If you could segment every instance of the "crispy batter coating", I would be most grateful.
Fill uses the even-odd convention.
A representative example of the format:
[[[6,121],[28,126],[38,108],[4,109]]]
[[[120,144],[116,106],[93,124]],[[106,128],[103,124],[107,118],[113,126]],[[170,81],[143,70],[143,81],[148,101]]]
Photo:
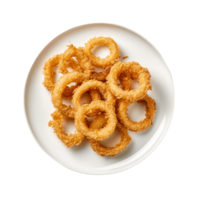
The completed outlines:
[[[46,62],[45,63],[43,70],[44,78],[43,85],[51,92],[52,92],[56,84],[54,79],[56,74],[54,71],[54,69],[56,66],[57,68],[62,56],[62,54],[57,54],[59,55],[56,55],[51,58]],[[72,95],[73,90],[79,86],[81,84],[77,84],[69,87],[67,86],[63,92],[62,95],[63,96],[67,97],[71,95]],[[72,69],[76,69],[76,65],[77,65],[76,61],[73,59],[71,59],[69,63],[69,65]]]
[[[108,77],[107,78],[107,82],[110,90],[113,94],[113,95],[119,99],[122,99],[130,101],[136,101],[144,97],[149,89],[153,89],[152,88],[150,81],[150,74],[147,68],[144,68],[139,65],[139,63],[133,62],[129,62],[127,63],[118,61],[114,66],[113,66]],[[121,73],[126,72],[124,71],[131,73],[129,74],[134,74],[134,73],[138,74],[138,81],[140,85],[137,89],[129,91],[124,90],[119,87],[117,83],[119,77]]]
[[[146,114],[146,118],[142,120],[139,122],[135,122],[130,120],[127,114],[127,107],[134,102],[127,101],[120,99],[121,100],[117,100],[116,112],[118,120],[126,127],[130,130],[136,132],[142,131],[146,129],[151,125],[153,124],[153,121],[156,109],[156,105],[155,100],[150,97],[147,95],[141,99],[136,102],[141,103],[145,103],[146,105],[146,110],[145,108]],[[131,84],[130,79],[128,73],[124,72],[124,73],[120,75],[119,79],[123,89],[126,90],[131,90]],[[136,74],[134,74],[130,77],[133,79],[138,79],[138,75]]]
[[[82,83],[77,83],[74,85],[69,86],[71,87],[67,86],[66,87],[63,92],[62,95],[62,96],[67,97],[72,96],[75,89],[79,87]]]
[[[106,103],[114,106],[115,104],[115,99],[111,92],[109,90],[107,84],[103,83],[99,81],[93,80],[89,80],[81,85],[81,86],[76,89],[75,90],[72,100],[72,102],[74,106],[77,110],[81,107],[81,96],[86,92],[91,89],[95,89],[98,90],[103,93],[104,98],[106,99]]]
[[[84,55],[83,48],[79,47],[79,48],[74,47],[71,43],[71,45],[69,45],[67,50],[66,50],[62,56],[61,60],[59,64],[59,72],[64,74],[69,71],[67,71],[66,66],[70,64],[72,58],[75,57],[77,59],[78,65],[76,69],[77,72],[83,73],[89,77],[91,76],[91,73],[93,68],[90,61],[89,60],[85,54]]]
[[[117,122],[117,120],[114,108],[113,106],[106,103],[98,100],[99,101],[94,101],[90,104],[83,105],[83,106],[79,108],[76,114],[75,121],[75,125],[77,130],[86,136],[87,136],[87,138],[100,141],[108,137],[112,134],[115,129]],[[84,121],[85,115],[87,116],[89,114],[95,111],[96,110],[100,110],[101,112],[105,112],[105,116],[107,119],[107,123],[105,127],[101,129],[89,129],[87,125],[86,125]]]
[[[109,66],[114,64],[115,62],[119,60],[120,56],[119,51],[120,50],[118,46],[114,40],[112,38],[108,37],[99,37],[97,38],[95,37],[91,39],[85,44],[84,52],[86,55],[90,60],[93,65],[100,68],[105,68]],[[110,53],[107,57],[102,59],[102,58],[94,56],[92,53],[92,49],[97,45],[105,45],[109,47]]]
[[[142,131],[146,129],[151,125],[153,125],[153,121],[156,109],[156,104],[154,100],[155,99],[153,99],[147,95],[141,99],[136,102],[141,103],[145,103],[146,105],[146,110],[145,108],[146,113],[145,116],[147,117],[139,122],[131,121],[128,116],[127,113],[127,107],[131,104],[134,102],[123,101],[125,100],[119,100],[118,105],[118,107],[116,111],[118,119],[122,124],[130,130],[134,132],[137,132]]]
[[[55,86],[55,87],[52,93],[52,102],[55,108],[59,110],[63,115],[68,116],[70,115],[70,112],[75,112],[75,109],[73,108],[69,105],[68,106],[62,103],[62,94],[67,85],[73,82],[81,83],[86,80],[87,80],[88,77],[83,74],[76,72],[71,72],[66,74],[61,77],[60,78]]]
[[[87,42],[84,47],[76,47],[71,44],[63,54],[56,55],[48,60],[45,64],[43,69],[44,79],[43,84],[51,92],[52,98],[52,102],[57,111],[51,114],[52,118],[48,125],[53,128],[59,139],[68,147],[75,145],[79,145],[86,136],[90,140],[90,145],[95,152],[102,156],[114,156],[123,151],[130,142],[131,138],[128,133],[128,129],[135,132],[142,131],[152,125],[156,109],[156,104],[154,100],[147,95],[147,91],[152,89],[150,81],[150,74],[148,69],[142,67],[136,62],[123,62],[119,61],[120,56],[119,51],[119,47],[113,39],[108,37],[94,37]],[[138,122],[132,121],[128,118],[127,111],[127,107],[131,104],[136,102],[141,103],[145,103],[146,107],[146,118]],[[101,145],[100,141],[109,137],[114,131],[116,127],[121,135],[121,141],[113,147],[106,147]],[[105,45],[109,47],[110,53],[107,57],[102,59],[93,55],[92,50],[96,45]],[[63,123],[65,118],[71,118],[75,120],[75,124],[77,131],[73,134],[68,134],[64,132]],[[81,105],[81,96],[89,90],[92,100],[90,104]],[[62,97],[73,95],[72,100],[74,107],[68,106],[62,103]],[[60,73],[64,74],[56,84],[54,79],[56,74],[53,69],[58,66]],[[132,91],[130,79],[137,80],[140,86]],[[96,117],[91,123],[89,127],[87,117]],[[99,73],[94,71],[94,67],[105,69]],[[69,72],[67,68],[72,68],[74,72]],[[73,81],[77,85],[68,86]],[[128,56],[123,57],[123,59],[127,58]],[[118,85],[118,78],[120,83]]]
[[[84,135],[79,132],[76,131],[75,134],[68,134],[64,132],[64,128],[62,127],[64,120],[65,116],[60,113],[60,112],[56,110],[57,111],[53,111],[55,112],[51,114],[53,120],[49,121],[48,126],[53,128],[54,129],[54,133],[56,133],[58,138],[68,147],[75,146],[73,145],[78,145],[82,142],[85,137]],[[74,115],[73,118],[75,117]],[[84,122],[87,123],[86,121]],[[86,120],[86,118],[84,119]]]
[[[51,58],[47,61],[45,63],[43,70],[44,78],[43,85],[50,91],[54,90],[55,84],[54,78],[56,74],[53,70],[54,68],[58,66],[59,62],[60,62],[61,54],[57,54],[59,55],[56,55]]]
[[[131,138],[128,133],[127,129],[119,123],[118,123],[116,127],[119,132],[120,132],[121,136],[121,141],[114,146],[116,147],[106,147],[102,145],[101,144],[99,141],[92,140],[88,140],[90,141],[90,145],[93,150],[98,154],[104,157],[105,156],[110,156],[112,157],[123,151],[128,144],[130,143],[131,139]],[[102,114],[98,116],[91,122],[90,127],[90,129],[99,129],[103,127],[106,124],[107,120],[104,114]]]
[[[92,72],[91,75],[90,79],[98,80],[99,81],[104,81],[102,82],[106,81],[106,79],[109,73],[112,66],[109,67],[104,70],[105,71],[99,72]]]

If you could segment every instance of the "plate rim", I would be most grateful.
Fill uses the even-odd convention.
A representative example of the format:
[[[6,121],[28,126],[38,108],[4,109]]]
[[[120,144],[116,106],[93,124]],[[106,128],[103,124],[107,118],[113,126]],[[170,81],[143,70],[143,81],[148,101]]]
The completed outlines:
[[[106,176],[118,174],[128,171],[138,166],[144,162],[148,159],[158,150],[165,140],[172,126],[175,117],[177,102],[177,94],[176,85],[173,73],[171,68],[163,54],[159,48],[146,36],[140,32],[132,28],[122,24],[110,22],[87,22],[89,23],[85,23],[73,26],[66,29],[58,33],[48,40],[41,48],[36,54],[32,60],[27,71],[22,85],[21,94],[21,106],[22,114],[24,121],[26,127],[30,137],[42,153],[55,163],[63,168],[75,173],[92,176]],[[60,34],[64,34],[64,31],[72,29],[78,26],[78,27],[82,26],[86,26],[99,25],[97,24],[105,25],[109,25],[116,26],[127,29],[143,38],[146,41],[154,48],[159,55],[166,63],[170,72],[174,87],[174,109],[173,114],[171,117],[171,123],[169,123],[167,132],[163,133],[162,140],[161,138],[159,144],[155,144],[150,148],[154,150],[150,152],[149,151],[142,155],[146,158],[145,159],[140,158],[139,164],[137,165],[133,163],[131,165],[133,166],[126,165],[128,166],[123,168],[125,169],[117,169],[117,171],[112,173],[106,173],[108,172],[100,173],[93,173],[87,172],[87,174],[84,173],[73,169],[67,169],[66,166],[62,165],[60,160],[59,162],[54,156],[53,159],[52,159],[48,152],[43,148],[39,141],[37,141],[37,140],[32,132],[28,122],[25,107],[25,93],[27,80],[29,73],[30,70],[34,61],[39,54],[47,43],[49,42]]]

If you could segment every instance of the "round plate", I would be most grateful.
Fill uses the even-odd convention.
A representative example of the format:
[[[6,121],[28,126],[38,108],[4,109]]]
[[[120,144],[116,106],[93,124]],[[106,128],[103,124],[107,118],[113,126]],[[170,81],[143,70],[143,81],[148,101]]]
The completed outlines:
[[[129,168],[137,164],[149,155],[157,146],[163,138],[170,124],[172,118],[174,103],[174,89],[171,75],[168,68],[160,54],[149,42],[138,34],[126,28],[117,25],[101,23],[89,24],[73,28],[61,34],[51,41],[40,53],[33,64],[30,71],[26,82],[24,98],[25,104],[25,111],[28,123],[31,131],[36,140],[43,150],[55,160],[67,168],[83,173],[92,174],[106,174],[118,172]],[[50,93],[42,84],[44,78],[42,71],[44,64],[49,58],[56,54],[63,53],[66,49],[66,45],[73,43],[77,47],[82,46],[91,38],[101,36],[113,38],[120,47],[120,53],[121,57],[128,56],[123,62],[136,61],[149,70],[151,75],[152,91],[147,92],[151,97],[155,99],[157,108],[153,124],[154,125],[142,132],[137,133],[129,132],[132,140],[125,150],[114,157],[101,157],[92,150],[86,138],[79,146],[68,148],[59,140],[51,127],[48,127],[48,123],[51,119],[51,113],[55,110],[52,104]],[[134,105],[129,107],[128,113],[131,119],[140,120],[144,112],[137,112],[141,109]],[[119,140],[119,136],[116,132],[115,135],[103,142],[103,144],[108,145],[113,145]],[[74,132],[73,120],[66,121],[64,127],[68,133]],[[102,55],[108,52],[104,47],[96,52]],[[69,99],[65,99],[66,103]],[[85,101],[88,101],[86,96]]]

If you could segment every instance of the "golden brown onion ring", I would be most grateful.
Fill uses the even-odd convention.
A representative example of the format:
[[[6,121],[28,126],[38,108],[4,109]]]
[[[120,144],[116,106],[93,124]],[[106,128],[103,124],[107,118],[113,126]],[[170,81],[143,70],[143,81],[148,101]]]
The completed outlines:
[[[87,80],[88,77],[83,74],[76,72],[70,72],[60,77],[60,78],[55,86],[55,87],[52,93],[52,102],[55,108],[59,110],[63,115],[68,116],[70,115],[70,111],[71,112],[75,113],[75,108],[72,108],[69,104],[68,106],[62,103],[62,94],[67,85],[73,82],[80,83],[81,83],[86,80]]]
[[[102,145],[101,144],[99,141],[92,140],[88,140],[90,141],[90,145],[94,151],[98,154],[102,156],[110,156],[112,157],[123,151],[128,144],[130,143],[131,139],[131,138],[128,133],[127,129],[119,123],[118,123],[116,127],[119,132],[120,132],[121,136],[121,141],[114,146],[116,147],[106,147]],[[99,129],[103,127],[106,123],[107,121],[104,114],[102,114],[98,116],[91,122],[90,127],[90,129]]]
[[[142,131],[146,129],[151,125],[153,124],[153,121],[156,109],[156,104],[154,100],[155,99],[153,99],[147,95],[141,99],[136,102],[141,103],[145,103],[146,105],[146,110],[145,108],[146,113],[145,116],[147,117],[139,122],[131,121],[128,116],[127,113],[127,107],[131,104],[134,102],[123,101],[125,100],[119,100],[117,109],[116,111],[118,119],[122,124],[130,130],[134,132],[137,132]]]
[[[144,97],[149,89],[153,89],[152,88],[150,81],[150,77],[151,77],[149,72],[148,69],[141,67],[138,63],[134,62],[129,62],[127,63],[118,61],[113,67],[112,67],[109,75],[107,78],[107,82],[110,90],[113,94],[115,96],[119,99],[122,99],[130,101],[136,101]],[[122,89],[118,86],[117,82],[119,77],[123,72],[128,72],[126,73],[135,74],[135,72],[138,76],[138,81],[140,85],[137,89],[128,91]]]
[[[51,58],[46,62],[45,63],[43,70],[44,78],[43,85],[51,92],[52,92],[56,84],[54,79],[55,79],[56,72],[54,72],[54,69],[56,66],[57,68],[62,56],[62,54],[57,54],[59,55],[56,55]],[[62,96],[68,97],[68,96],[72,95],[74,89],[78,87],[81,84],[76,84],[76,85],[68,87],[68,85],[65,89],[62,94]],[[77,65],[76,61],[73,59],[71,59],[70,62],[70,66],[72,69],[76,69],[76,65]]]
[[[84,52],[85,54],[90,60],[93,65],[100,68],[105,68],[109,66],[114,64],[118,59],[119,61],[120,56],[119,51],[120,50],[118,46],[114,40],[112,38],[108,37],[97,37],[99,38],[94,37],[94,38],[89,40],[85,45]],[[97,45],[105,45],[109,47],[110,53],[107,57],[102,59],[102,58],[94,56],[92,53],[92,49]]]
[[[81,107],[81,96],[86,92],[91,89],[95,89],[98,90],[103,93],[104,98],[106,99],[106,103],[114,106],[115,104],[115,99],[111,92],[109,90],[107,85],[106,84],[99,81],[93,80],[89,80],[81,85],[81,86],[76,89],[75,90],[72,100],[72,102],[74,106],[77,110]]]
[[[70,65],[71,60],[74,56],[77,60],[79,68],[78,66],[76,69],[76,71],[83,73],[89,77],[90,77],[93,68],[91,64],[91,63],[87,57],[83,52],[83,48],[79,47],[79,48],[74,47],[71,43],[71,45],[69,45],[67,50],[65,51],[59,64],[59,72],[64,74],[69,71],[66,71],[66,66],[69,65]]]
[[[100,101],[94,101],[90,104],[86,104],[79,108],[76,114],[75,121],[75,125],[77,130],[86,136],[90,139],[97,140],[99,141],[109,137],[112,134],[115,129],[117,122],[115,111],[113,106],[105,103],[106,102]],[[105,115],[107,119],[107,123],[105,127],[101,129],[89,129],[87,125],[86,125],[84,121],[85,115],[88,116],[88,114],[89,114],[97,110],[100,110],[101,112],[105,112]]]

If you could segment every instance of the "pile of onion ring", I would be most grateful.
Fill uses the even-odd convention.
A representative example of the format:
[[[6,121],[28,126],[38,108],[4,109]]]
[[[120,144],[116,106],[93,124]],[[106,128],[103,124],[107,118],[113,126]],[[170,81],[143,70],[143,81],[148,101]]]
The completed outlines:
[[[124,62],[120,61],[119,47],[113,39],[108,37],[94,37],[87,42],[84,47],[76,47],[70,44],[66,51],[61,54],[55,55],[46,62],[43,68],[44,79],[43,84],[51,93],[51,100],[56,110],[51,114],[52,118],[48,125],[53,128],[58,138],[68,147],[78,145],[86,138],[89,140],[91,148],[98,154],[102,156],[114,156],[123,151],[131,141],[130,131],[135,132],[143,131],[153,124],[154,115],[156,110],[156,102],[146,93],[153,88],[150,82],[151,76],[147,68],[142,67],[138,62]],[[146,107],[146,112],[145,119],[138,122],[130,120],[127,114],[128,106],[136,102],[141,103],[145,103]],[[113,147],[106,147],[100,142],[113,134],[116,128],[119,132],[122,140]],[[97,45],[107,45],[111,53],[106,58],[102,58],[94,56],[92,50]],[[64,120],[69,118],[74,119],[76,130],[74,134],[67,134],[63,127]],[[92,99],[90,103],[82,105],[81,100],[82,95],[88,91]],[[71,97],[73,105],[65,105],[62,101],[62,97]],[[131,79],[138,81],[139,85],[138,89],[131,89]],[[55,67],[62,75],[56,83],[55,79]],[[104,70],[101,72],[95,72],[95,67]],[[92,122],[88,122],[90,117],[94,118]],[[75,82],[75,85],[70,86],[68,85]],[[72,71],[68,71],[70,67]]]

